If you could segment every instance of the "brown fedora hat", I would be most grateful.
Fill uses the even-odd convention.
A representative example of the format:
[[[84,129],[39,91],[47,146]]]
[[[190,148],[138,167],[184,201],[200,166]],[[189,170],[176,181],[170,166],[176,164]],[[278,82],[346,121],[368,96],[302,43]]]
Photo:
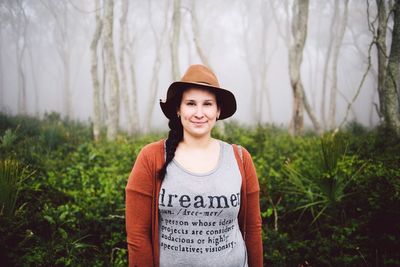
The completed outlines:
[[[180,81],[173,82],[168,88],[166,101],[164,103],[160,98],[160,106],[165,116],[170,119],[176,118],[177,114],[176,106],[178,105],[176,97],[183,91],[188,88],[195,88],[206,89],[216,94],[217,99],[220,105],[221,111],[219,118],[219,120],[225,119],[231,116],[235,113],[237,107],[235,97],[231,92],[220,87],[217,77],[210,69],[203,65],[197,64],[190,66]]]

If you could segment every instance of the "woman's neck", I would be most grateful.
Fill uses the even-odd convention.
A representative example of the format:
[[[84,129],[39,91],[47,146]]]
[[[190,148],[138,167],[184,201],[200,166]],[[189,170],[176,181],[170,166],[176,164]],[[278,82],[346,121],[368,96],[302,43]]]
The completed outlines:
[[[215,140],[210,135],[202,137],[197,138],[192,136],[185,136],[184,134],[184,137],[181,143],[181,144],[187,148],[191,148],[196,149],[201,148],[203,149],[209,147]]]

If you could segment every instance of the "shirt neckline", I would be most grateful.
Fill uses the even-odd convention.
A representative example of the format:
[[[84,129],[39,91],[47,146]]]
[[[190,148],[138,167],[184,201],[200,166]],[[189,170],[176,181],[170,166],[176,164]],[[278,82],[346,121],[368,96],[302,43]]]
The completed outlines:
[[[223,142],[220,140],[218,140],[218,141],[220,145],[220,151],[219,155],[218,162],[215,168],[207,172],[202,173],[198,173],[190,171],[185,168],[178,162],[174,159],[172,161],[174,165],[184,172],[193,176],[199,177],[203,177],[208,176],[216,172],[220,167],[222,163],[223,153],[224,155]]]

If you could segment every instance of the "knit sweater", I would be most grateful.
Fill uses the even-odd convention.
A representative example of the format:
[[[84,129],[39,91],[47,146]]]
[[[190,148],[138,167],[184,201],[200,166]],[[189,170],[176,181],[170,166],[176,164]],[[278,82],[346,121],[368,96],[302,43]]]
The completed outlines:
[[[164,144],[165,140],[161,140],[147,145],[140,151],[129,177],[126,189],[126,225],[129,260],[129,267],[159,266],[159,222],[158,201],[161,185],[161,180],[157,178],[157,172],[163,165],[165,161],[164,156]],[[240,156],[236,145],[233,145],[237,162],[242,176],[241,203],[240,209],[238,217],[240,229],[244,238],[248,254],[248,265],[251,267],[259,267],[263,266],[263,252],[261,236],[261,222],[259,200],[259,185],[255,168],[250,155],[246,149],[242,149],[243,155]]]

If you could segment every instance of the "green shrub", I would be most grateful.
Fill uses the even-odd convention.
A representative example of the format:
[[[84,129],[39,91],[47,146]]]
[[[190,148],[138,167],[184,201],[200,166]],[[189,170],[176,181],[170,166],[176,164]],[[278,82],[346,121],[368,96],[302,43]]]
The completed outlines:
[[[291,137],[285,129],[270,125],[248,128],[235,122],[225,123],[224,133],[216,128],[213,135],[228,142],[240,144],[251,153],[260,181],[260,200],[263,223],[264,261],[271,266],[400,266],[400,252],[395,249],[399,246],[400,166],[400,143],[392,139],[385,140],[384,130],[378,129],[366,129],[354,123],[341,132],[337,133],[334,139],[320,138],[311,133],[301,137]],[[14,161],[37,171],[29,178],[20,183],[12,216],[0,216],[0,260],[4,266],[127,266],[127,257],[124,212],[124,189],[135,158],[143,146],[167,135],[162,133],[131,137],[121,132],[115,142],[100,141],[93,143],[90,125],[62,119],[58,113],[46,114],[42,120],[21,116],[10,116],[0,113],[1,159]]]

